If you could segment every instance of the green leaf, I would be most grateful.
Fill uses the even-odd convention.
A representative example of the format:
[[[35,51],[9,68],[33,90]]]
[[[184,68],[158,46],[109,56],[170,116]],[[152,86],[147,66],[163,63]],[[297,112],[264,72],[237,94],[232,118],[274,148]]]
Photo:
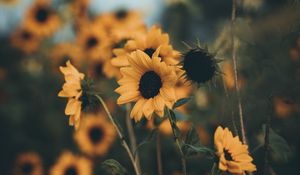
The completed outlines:
[[[108,169],[112,172],[117,175],[125,175],[127,174],[127,170],[117,161],[113,159],[107,159],[109,160],[104,160],[106,161],[102,162],[101,166],[104,168]]]
[[[139,148],[140,148],[144,145],[152,141],[155,136],[156,136],[158,129],[156,128],[152,130],[151,131],[147,137],[139,144],[134,152],[134,154],[135,156],[137,152]]]
[[[180,131],[176,124],[177,122],[176,116],[175,113],[171,110],[167,109],[168,111],[166,112],[170,115],[168,117],[172,128],[173,134],[177,139],[180,135]]]
[[[284,138],[277,134],[274,130],[270,128],[269,133],[269,141],[270,151],[270,155],[273,161],[280,163],[288,162],[292,155],[292,152],[288,144]],[[265,134],[265,124],[263,127],[263,131]]]
[[[192,126],[188,132],[186,136],[185,143],[186,144],[198,147],[199,146],[201,146],[200,142],[199,137],[196,130],[194,126]],[[182,148],[182,150],[186,157],[187,156],[191,156],[197,154],[197,152],[188,146],[183,145]]]
[[[191,99],[189,98],[182,98],[178,100],[177,100],[173,106],[173,110],[174,109],[183,105],[189,101]]]
[[[201,145],[197,146],[195,146],[188,144],[183,144],[182,148],[186,149],[190,149],[191,153],[192,151],[194,156],[195,153],[198,153],[203,154],[203,153],[207,155],[207,158],[212,159],[216,158],[215,157],[215,155],[214,151],[206,147]]]
[[[186,144],[190,144],[195,146],[197,145],[201,145],[200,142],[200,140],[197,132],[194,126],[192,126],[188,132],[186,137],[185,142]]]

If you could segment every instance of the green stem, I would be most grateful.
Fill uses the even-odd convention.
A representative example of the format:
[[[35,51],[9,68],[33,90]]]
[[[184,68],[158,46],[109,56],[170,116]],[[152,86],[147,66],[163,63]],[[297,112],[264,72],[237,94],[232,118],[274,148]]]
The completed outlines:
[[[158,175],[163,175],[162,159],[161,158],[161,142],[160,135],[158,132],[156,140],[156,145],[157,161],[158,171]]]
[[[235,29],[236,16],[237,6],[237,0],[232,0],[232,4],[231,21],[231,41],[232,53],[232,57],[234,69],[234,81],[236,93],[237,97],[239,114],[241,131],[242,136],[242,140],[243,144],[247,144],[246,136],[245,131],[243,114],[243,110],[241,101],[240,88],[238,84],[238,80],[237,61],[237,49],[235,45],[235,38],[236,40]]]
[[[95,97],[99,100],[102,105],[104,109],[107,114],[108,117],[116,130],[119,137],[121,141],[122,145],[125,149],[128,154],[129,157],[131,161],[135,171],[136,175],[141,175],[141,174],[138,167],[136,163],[133,155],[126,141],[125,140],[125,139],[119,128],[114,119],[109,111],[109,110],[106,104],[102,98],[98,95],[95,95]]]
[[[136,151],[135,156],[135,161],[139,170],[140,171],[141,171],[139,155],[137,149],[136,137],[135,136],[134,131],[131,120],[130,115],[131,108],[132,108],[130,103],[126,104],[126,124],[129,138],[131,149],[132,152]]]
[[[181,147],[178,135],[177,134],[174,127],[173,128],[173,123],[170,111],[172,110],[168,109],[167,112],[168,110],[168,116],[170,124],[172,128],[173,135],[175,140],[175,142],[180,153],[182,166],[183,172],[184,175],[187,175],[186,167],[186,163],[185,156],[181,148]],[[175,120],[174,122],[176,122]],[[176,126],[176,123],[175,124]]]

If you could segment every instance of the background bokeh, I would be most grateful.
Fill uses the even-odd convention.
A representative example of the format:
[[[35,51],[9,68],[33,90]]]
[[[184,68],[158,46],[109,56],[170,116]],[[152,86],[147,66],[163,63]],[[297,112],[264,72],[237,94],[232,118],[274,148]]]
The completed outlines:
[[[257,174],[261,173],[264,157],[264,149],[258,145],[263,145],[263,126],[269,116],[271,119],[271,127],[275,134],[274,145],[269,158],[270,174],[299,174],[300,138],[299,129],[300,121],[300,3],[296,0],[245,0],[239,2],[236,26],[238,57],[238,70],[246,131],[250,151],[258,168]],[[13,4],[0,0],[0,175],[12,174],[15,167],[16,156],[24,152],[35,152],[39,154],[43,162],[44,174],[48,174],[49,169],[64,150],[70,150],[75,153],[82,154],[74,140],[74,128],[68,125],[68,119],[64,114],[66,100],[56,97],[63,83],[63,77],[53,65],[50,58],[53,47],[62,42],[74,42],[76,35],[74,31],[72,13],[68,11],[69,7],[76,0],[53,0],[51,4],[64,20],[57,31],[40,43],[39,49],[33,53],[28,54],[11,45],[11,37],[21,24],[28,9],[35,2],[30,0],[16,0]],[[216,58],[222,61],[219,65],[223,73],[216,76],[210,83],[193,88],[192,99],[185,107],[185,111],[176,111],[179,118],[187,118],[197,129],[202,144],[213,149],[213,133],[218,125],[229,127],[234,132],[233,119],[239,129],[237,101],[235,91],[232,84],[233,76],[230,42],[230,29],[231,1],[207,0],[91,0],[87,10],[92,17],[121,9],[140,11],[143,15],[143,19],[148,27],[157,24],[162,27],[163,31],[169,33],[173,46],[178,50],[184,52],[188,49],[185,43],[194,47],[199,41],[201,45],[207,45],[210,52],[216,53]],[[116,80],[99,75],[96,79],[98,89],[111,104],[112,112],[124,130],[127,138],[125,122],[126,111],[124,106],[116,106],[116,100],[119,96],[114,91],[117,86]],[[181,172],[180,157],[173,142],[172,136],[167,134],[161,134],[161,150],[164,174],[170,175]],[[99,166],[104,159],[112,158],[118,160],[133,175],[133,170],[127,156],[118,139],[116,139],[105,156],[94,159],[94,174],[103,174],[107,173]],[[139,149],[140,160],[143,174],[152,175],[157,174],[156,153],[156,144],[154,139]],[[197,155],[188,159],[188,174],[192,175],[209,174],[213,163],[202,155]],[[137,141],[142,142],[150,132],[145,121],[134,125]]]

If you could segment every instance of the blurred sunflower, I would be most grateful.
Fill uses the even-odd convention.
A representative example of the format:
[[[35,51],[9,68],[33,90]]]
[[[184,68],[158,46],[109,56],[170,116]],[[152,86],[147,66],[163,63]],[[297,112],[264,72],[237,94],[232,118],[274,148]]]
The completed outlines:
[[[158,57],[159,53],[159,49],[152,55],[151,59],[145,52],[139,50],[132,53],[127,58],[131,67],[125,67],[121,68],[121,72],[123,76],[118,82],[120,87],[115,90],[120,96],[117,101],[118,105],[132,102],[136,102],[132,110],[130,115],[136,122],[141,120],[144,115],[148,120],[152,118],[152,114],[155,112],[158,116],[163,117],[164,115],[164,107],[166,106],[171,109],[175,101],[176,101],[175,90],[174,88],[177,81],[177,77],[173,66],[169,66]]]
[[[15,166],[14,171],[14,175],[43,175],[43,169],[42,162],[40,157],[37,153],[29,152],[27,153],[25,153],[18,155]]]
[[[103,27],[103,26],[97,24],[93,22],[87,22],[84,27],[80,28],[80,29],[77,34],[77,40],[78,44],[82,49],[83,50],[86,57],[93,60],[103,60],[108,59],[111,55],[110,49],[111,47],[111,41],[109,37]]]
[[[104,73],[104,65],[106,61],[107,60],[93,60],[88,62],[88,75],[94,79],[100,79],[104,77],[106,77],[106,75]]]
[[[125,48],[115,49],[114,48],[113,52],[116,57],[112,59],[112,64],[115,66],[119,67],[128,66],[129,64],[127,57],[127,54],[132,52],[133,51],[137,50],[141,50],[144,52],[151,58],[155,51],[160,47],[160,51],[159,56],[165,63],[171,65],[175,65],[179,63],[180,53],[177,51],[173,49],[172,45],[170,45],[169,36],[167,33],[162,33],[162,31],[159,27],[155,26],[153,26],[147,33],[141,37],[138,37],[132,40],[127,41],[124,47]]]
[[[57,96],[61,97],[68,98],[68,102],[66,107],[65,110],[65,114],[70,116],[69,119],[69,125],[74,126],[77,130],[80,124],[80,123],[82,107],[82,99],[81,99],[83,91],[82,90],[81,82],[84,78],[84,74],[79,72],[71,63],[72,62],[68,61],[67,60],[66,67],[60,67],[60,71],[64,74],[65,78],[65,82],[62,89]]]
[[[92,164],[89,159],[75,155],[68,151],[65,151],[58,159],[54,166],[50,169],[50,175],[92,175]]]
[[[0,0],[0,5],[9,5],[10,6],[15,5],[20,1],[18,0]]]
[[[287,99],[282,97],[275,97],[273,101],[274,106],[274,110],[277,117],[280,118],[285,118],[289,116],[294,112],[296,111],[294,110],[298,108],[297,107],[295,103],[290,100]]]
[[[87,114],[83,121],[82,127],[75,133],[75,140],[79,146],[79,147],[83,152],[88,154],[91,156],[102,156],[106,154],[113,143],[115,139],[116,133],[111,123],[106,120],[105,116],[102,116],[102,114]]]
[[[26,28],[23,28],[21,27],[14,32],[11,37],[11,42],[12,46],[19,49],[23,52],[27,54],[33,53],[34,52],[38,50],[39,46],[41,41],[39,37]]]
[[[142,19],[142,15],[139,13],[135,11],[129,11],[124,9],[120,9],[120,10],[113,12],[109,13],[105,13],[101,15],[96,19],[97,23],[99,23],[104,26],[107,31],[111,31],[111,29],[115,28],[128,29],[128,30],[132,29],[136,29],[142,26],[144,26],[144,23]]]
[[[37,0],[33,6],[27,11],[25,18],[23,22],[24,26],[25,26],[34,33],[40,36],[46,37],[51,35],[52,34],[59,28],[60,24],[60,20],[58,16],[55,12],[51,7],[51,1],[47,0]]]
[[[256,166],[252,163],[253,159],[252,158],[249,154],[248,147],[247,145],[242,144],[238,137],[238,136],[233,137],[232,133],[228,129],[228,128],[223,129],[223,128],[219,126],[215,132],[214,137],[214,141],[217,152],[216,153],[219,158],[219,165],[218,165],[220,170],[229,172],[235,175],[244,175],[246,171],[247,172],[251,172],[256,171]]]
[[[121,27],[116,27],[111,29],[110,33],[110,37],[112,41],[112,46],[111,51],[115,50],[113,49],[118,49],[123,48],[126,42],[131,39],[141,37],[146,34],[146,28],[143,24],[143,26],[140,26],[134,29],[133,28]],[[121,75],[119,67],[113,66],[111,62],[111,60],[114,56],[113,52],[109,60],[105,61],[105,62],[103,65],[103,71],[107,78],[116,78],[117,80],[121,78]]]
[[[51,61],[55,67],[62,66],[67,60],[71,60],[74,65],[79,67],[81,65],[83,57],[83,54],[81,48],[74,44],[70,43],[62,43],[55,45],[55,46],[52,50],[49,56],[51,60]]]

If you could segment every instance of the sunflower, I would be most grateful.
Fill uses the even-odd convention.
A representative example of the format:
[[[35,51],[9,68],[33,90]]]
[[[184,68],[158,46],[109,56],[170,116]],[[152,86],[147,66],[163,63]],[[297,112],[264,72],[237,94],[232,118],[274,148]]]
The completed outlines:
[[[184,54],[183,57],[182,66],[182,70],[185,71],[185,77],[188,81],[189,80],[198,84],[202,84],[207,82],[213,78],[218,72],[217,60],[216,60],[212,54],[211,54],[205,49],[198,47],[191,49]]]
[[[116,12],[105,13],[101,15],[96,19],[97,23],[99,23],[104,26],[107,31],[111,31],[111,29],[116,28],[136,29],[140,27],[140,26],[144,26],[144,23],[142,19],[142,15],[138,12],[134,11],[130,11],[123,9],[122,9],[115,11]]]
[[[217,152],[216,153],[219,158],[219,168],[220,170],[229,172],[235,175],[243,175],[247,174],[244,172],[251,172],[256,171],[256,167],[252,162],[253,158],[249,155],[248,146],[243,144],[242,144],[238,137],[238,136],[233,137],[232,133],[228,129],[228,128],[223,129],[223,128],[219,126],[215,132],[214,137],[214,141]]]
[[[71,63],[72,62],[68,61],[67,60],[66,67],[60,67],[60,71],[64,74],[66,83],[64,84],[62,89],[59,93],[58,96],[68,98],[68,102],[66,107],[65,110],[65,114],[70,116],[69,119],[69,125],[73,126],[74,125],[75,125],[75,129],[78,129],[80,122],[82,106],[82,100],[81,102],[82,92],[81,82],[84,78],[84,74],[79,72]]]
[[[42,163],[40,156],[37,153],[29,152],[28,153],[24,153],[17,156],[14,172],[15,175],[41,175],[43,174],[43,170]]]
[[[40,36],[46,37],[49,36],[55,32],[58,28],[60,24],[60,20],[58,16],[55,12],[51,7],[51,1],[47,0],[38,0],[27,12],[25,18],[23,22],[26,27],[34,33]]]
[[[75,133],[75,140],[79,146],[79,147],[83,152],[88,154],[92,156],[102,156],[106,154],[113,143],[115,139],[116,133],[114,129],[114,128],[110,122],[108,122],[103,114],[87,114],[83,121],[82,127]]]
[[[140,26],[136,28],[129,28],[125,26],[121,26],[123,27],[116,27],[111,29],[110,33],[110,37],[112,41],[112,45],[111,50],[123,48],[126,42],[131,39],[141,37],[146,33],[146,27],[144,26]],[[103,65],[103,73],[107,76],[105,77],[111,78],[115,77],[117,80],[121,78],[120,68],[113,65],[112,66],[111,60],[114,56],[114,54],[112,52],[110,59],[107,60]]]
[[[110,49],[111,45],[111,41],[103,27],[103,26],[99,25],[94,22],[87,22],[84,27],[80,28],[77,35],[77,42],[84,52],[85,56],[90,59],[95,60],[103,60],[108,59],[111,55]]]
[[[58,159],[54,166],[50,169],[50,175],[92,175],[92,164],[89,159],[75,155],[68,151],[65,151]]]
[[[81,48],[74,44],[70,43],[59,43],[61,44],[57,44],[52,50],[49,56],[54,66],[60,66],[66,62],[66,60],[71,60],[74,65],[79,66],[80,66],[82,62],[83,56],[81,49]]]
[[[127,58],[131,66],[132,67],[127,67],[121,68],[121,72],[123,76],[118,82],[120,87],[115,90],[120,96],[117,101],[118,105],[132,102],[136,102],[131,112],[130,116],[135,119],[136,122],[141,120],[143,115],[149,120],[154,112],[159,116],[162,117],[164,116],[164,107],[166,106],[171,109],[176,99],[174,87],[177,81],[177,77],[173,66],[169,66],[158,57],[159,49],[152,55],[151,59],[145,52],[139,50],[132,53]]]
[[[140,37],[137,37],[134,39],[127,41],[124,47],[125,48],[115,49],[114,48],[113,52],[116,57],[112,59],[112,64],[115,66],[119,67],[128,66],[129,64],[127,57],[127,54],[132,52],[133,51],[137,50],[141,50],[144,52],[151,58],[155,51],[160,47],[160,51],[159,56],[162,60],[163,61],[170,65],[175,65],[179,63],[180,53],[177,51],[173,49],[172,45],[170,45],[169,40],[169,35],[165,33],[162,33],[162,31],[159,27],[155,26],[153,26],[146,34]]]
[[[29,30],[21,27],[14,32],[11,37],[11,42],[12,46],[19,49],[23,52],[27,54],[29,54],[35,52],[39,48],[40,42],[41,41],[40,38]]]

